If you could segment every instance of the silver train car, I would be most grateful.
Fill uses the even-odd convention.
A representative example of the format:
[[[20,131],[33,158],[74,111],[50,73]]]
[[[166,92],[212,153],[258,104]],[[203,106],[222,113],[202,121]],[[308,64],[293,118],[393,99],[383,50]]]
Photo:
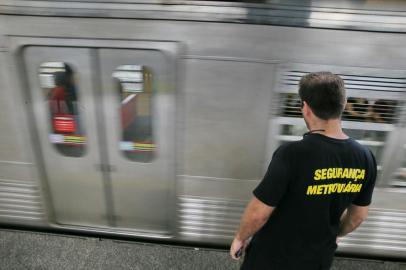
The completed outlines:
[[[85,0],[79,1],[1,0],[0,8],[0,224],[58,230],[62,232],[89,233],[198,244],[229,245],[245,205],[264,174],[273,152],[280,143],[299,139],[306,130],[297,96],[297,84],[301,76],[312,71],[329,70],[344,77],[349,101],[342,119],[345,132],[374,151],[378,161],[379,177],[368,219],[360,228],[339,243],[339,252],[356,255],[406,258],[406,52],[406,3],[402,1],[316,1],[273,0],[253,3],[208,1]]]

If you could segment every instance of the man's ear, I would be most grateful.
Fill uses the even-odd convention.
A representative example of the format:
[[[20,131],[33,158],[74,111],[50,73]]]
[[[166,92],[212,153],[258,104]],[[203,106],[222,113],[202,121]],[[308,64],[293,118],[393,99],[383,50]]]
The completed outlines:
[[[309,114],[309,109],[311,112],[311,110],[306,101],[303,101],[303,106],[302,110],[304,115],[308,116]]]

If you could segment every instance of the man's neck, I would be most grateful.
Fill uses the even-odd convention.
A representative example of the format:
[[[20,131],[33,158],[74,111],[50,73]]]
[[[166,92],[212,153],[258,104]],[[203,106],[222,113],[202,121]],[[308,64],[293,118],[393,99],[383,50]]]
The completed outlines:
[[[314,133],[318,133],[324,135],[328,137],[339,139],[346,139],[349,137],[342,131],[341,122],[339,119],[332,119],[330,120],[324,120],[316,121],[309,126],[311,132]]]

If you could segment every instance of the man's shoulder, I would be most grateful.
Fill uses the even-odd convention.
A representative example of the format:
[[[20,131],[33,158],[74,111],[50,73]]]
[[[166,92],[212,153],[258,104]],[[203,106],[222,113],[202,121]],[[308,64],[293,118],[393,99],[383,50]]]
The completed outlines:
[[[279,146],[276,150],[276,152],[282,152],[284,153],[289,152],[298,147],[298,146],[301,141],[293,141],[289,142],[285,142],[280,145]]]
[[[350,138],[349,143],[350,147],[356,151],[357,151],[365,155],[366,156],[370,157],[374,157],[374,156],[372,152],[367,146],[363,145],[354,139]]]
[[[294,151],[301,148],[306,147],[309,145],[309,144],[310,143],[305,140],[301,139],[301,140],[286,142],[280,145],[278,149],[278,150],[280,149],[283,151]]]
[[[275,154],[281,156],[285,156],[292,157],[292,155],[296,155],[301,150],[306,149],[306,144],[303,143],[303,140],[298,140],[300,141],[294,141],[282,143],[275,151]]]

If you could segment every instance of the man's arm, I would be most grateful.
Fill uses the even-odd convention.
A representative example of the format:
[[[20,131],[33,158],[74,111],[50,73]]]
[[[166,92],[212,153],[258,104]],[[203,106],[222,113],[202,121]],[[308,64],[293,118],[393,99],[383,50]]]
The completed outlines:
[[[339,227],[338,237],[342,237],[353,231],[367,218],[368,214],[369,206],[359,206],[352,204],[352,205],[348,207],[346,212],[342,218],[341,219]]]
[[[256,233],[266,222],[274,210],[275,208],[267,205],[262,202],[254,197],[249,203],[246,208],[241,220],[240,225],[232,244],[230,250],[230,254],[233,259],[238,259],[235,255],[238,250],[242,248],[243,249],[246,247],[247,241],[250,237]]]

